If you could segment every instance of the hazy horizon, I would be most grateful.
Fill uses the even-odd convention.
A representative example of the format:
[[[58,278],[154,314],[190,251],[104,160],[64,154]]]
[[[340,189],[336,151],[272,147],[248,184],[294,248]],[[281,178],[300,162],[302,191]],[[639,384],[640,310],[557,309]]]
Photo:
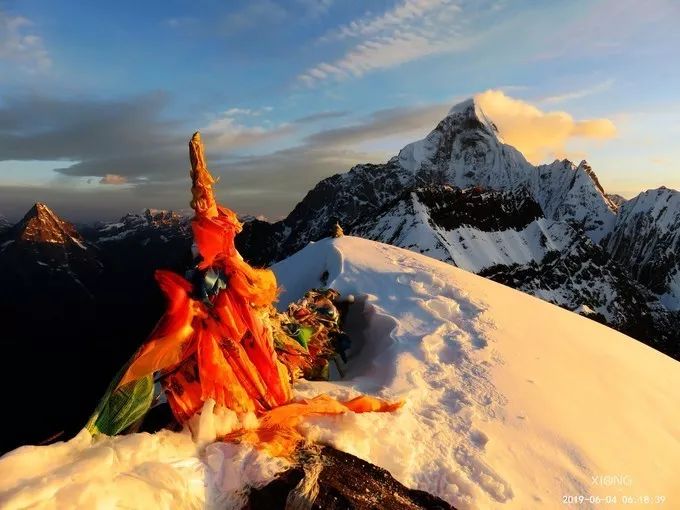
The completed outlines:
[[[212,171],[221,178],[217,193],[226,204],[243,214],[262,215],[274,220],[287,214],[319,180],[363,162],[385,162],[405,145],[426,135],[456,102],[476,95],[509,144],[516,146],[533,163],[546,163],[558,158],[589,161],[606,191],[629,198],[644,190],[663,186],[680,189],[680,69],[673,65],[680,42],[674,21],[680,18],[680,4],[662,0],[639,3],[633,1],[557,2],[537,6],[530,2],[427,0],[373,0],[358,4],[328,0],[206,2],[190,9],[181,1],[107,5],[29,0],[0,2],[0,214],[16,221],[37,201],[43,201],[65,218],[77,222],[116,219],[133,210],[186,208],[189,200],[187,141],[193,131],[202,130]]]

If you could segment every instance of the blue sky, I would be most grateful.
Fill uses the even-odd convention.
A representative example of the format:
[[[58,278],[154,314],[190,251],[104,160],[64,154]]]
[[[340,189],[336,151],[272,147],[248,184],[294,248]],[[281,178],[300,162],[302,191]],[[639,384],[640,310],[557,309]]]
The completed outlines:
[[[548,162],[556,157],[588,159],[607,191],[630,196],[660,184],[680,189],[680,67],[675,64],[680,47],[680,2],[619,0],[546,2],[498,0],[305,0],[95,2],[0,1],[0,213],[15,219],[39,199],[72,220],[109,219],[147,207],[185,208],[188,200],[186,141],[196,128],[204,133],[212,170],[221,177],[220,197],[239,212],[277,218],[286,214],[318,180],[362,162],[383,162],[406,144],[425,135],[456,101],[478,94],[497,118],[503,135],[535,162]]]

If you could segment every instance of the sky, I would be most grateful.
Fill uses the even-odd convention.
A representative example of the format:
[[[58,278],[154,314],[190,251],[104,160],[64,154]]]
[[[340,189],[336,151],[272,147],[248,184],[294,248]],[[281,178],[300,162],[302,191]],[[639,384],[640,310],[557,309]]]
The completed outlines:
[[[146,208],[187,209],[189,198],[187,141],[195,130],[202,131],[211,170],[219,179],[218,198],[239,213],[278,219],[285,216],[317,181],[363,162],[385,162],[409,142],[425,137],[454,104],[473,95],[498,126],[505,141],[516,146],[533,163],[548,163],[556,158],[587,159],[607,192],[631,197],[643,190],[664,186],[680,189],[680,29],[680,2],[673,0],[577,0],[546,2],[497,0],[303,0],[90,2],[34,0],[0,1],[0,213],[15,221],[36,201],[43,201],[71,221],[111,220]]]

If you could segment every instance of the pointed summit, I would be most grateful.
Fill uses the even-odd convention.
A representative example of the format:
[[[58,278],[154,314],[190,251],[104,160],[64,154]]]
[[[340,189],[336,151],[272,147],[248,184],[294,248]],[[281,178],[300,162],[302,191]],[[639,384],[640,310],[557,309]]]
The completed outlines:
[[[474,114],[476,109],[476,104],[474,98],[469,98],[456,104],[450,108],[448,115],[459,114]]]
[[[497,138],[499,138],[499,131],[497,127],[489,117],[485,114],[478,101],[474,98],[469,98],[454,105],[449,111],[447,117],[461,117],[467,120],[465,127],[470,128],[477,128],[482,127],[484,128]]]
[[[441,181],[462,188],[481,186],[485,188],[510,188],[531,170],[531,166],[517,150],[503,143],[499,135],[497,127],[485,114],[475,98],[470,98],[453,106],[446,117],[423,139],[405,146],[398,155],[398,164],[405,170],[417,174],[429,181]]]
[[[69,243],[74,243],[82,247],[82,239],[73,225],[61,219],[44,203],[38,202],[30,209],[19,223],[14,227],[16,230],[16,237],[20,240],[28,242],[64,244]]]

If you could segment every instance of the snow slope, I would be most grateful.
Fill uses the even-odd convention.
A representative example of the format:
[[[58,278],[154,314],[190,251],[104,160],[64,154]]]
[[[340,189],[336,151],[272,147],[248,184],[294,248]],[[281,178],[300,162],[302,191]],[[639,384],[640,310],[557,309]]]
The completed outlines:
[[[357,298],[346,325],[356,341],[345,380],[329,382],[305,382],[296,386],[299,397],[326,392],[343,398],[360,392],[406,399],[406,406],[394,414],[375,413],[308,419],[302,426],[309,439],[324,441],[388,469],[405,485],[433,492],[461,508],[564,508],[563,496],[617,496],[620,508],[623,496],[665,496],[667,508],[678,507],[680,496],[675,474],[680,471],[680,364],[670,358],[622,334],[537,299],[436,260],[406,250],[358,238],[346,237],[314,243],[274,267],[282,287],[281,308],[311,287],[319,286],[322,274],[328,270],[330,285]],[[83,433],[70,442],[44,447],[25,447],[0,458],[0,504],[1,508],[111,507],[140,508],[230,508],[242,484],[263,482],[285,466],[245,447],[212,443],[216,431],[207,412],[194,440],[189,432],[141,434],[102,440],[94,444]],[[578,508],[606,507],[584,501]]]
[[[264,484],[288,466],[287,462],[271,457],[248,446],[214,442],[216,432],[227,433],[237,424],[235,415],[220,416],[221,420],[213,420],[213,413],[205,414],[193,424],[194,434],[188,429],[180,433],[164,430],[154,434],[140,433],[114,437],[104,437],[94,441],[85,429],[70,441],[41,447],[25,446],[0,457],[0,506],[3,510],[18,509],[156,509],[240,509],[243,502],[243,487]]]
[[[573,228],[568,222],[546,219],[541,208],[526,189],[521,188],[511,191],[482,190],[473,188],[463,190],[444,185],[418,188],[402,193],[397,200],[348,229],[353,235],[412,250],[502,283],[565,308],[593,318],[667,353],[677,352],[678,339],[673,317],[654,294],[632,277],[625,266],[614,261],[579,228]]]
[[[318,418],[306,426],[309,435],[384,467],[405,485],[433,492],[461,508],[563,508],[562,496],[618,496],[641,494],[665,496],[669,509],[680,503],[680,491],[674,476],[680,469],[680,427],[677,404],[680,400],[680,364],[672,359],[620,333],[532,297],[429,258],[398,248],[348,236],[315,243],[273,267],[285,291],[281,303],[298,298],[305,289],[319,284],[318,277],[328,270],[331,285],[343,292],[366,297],[363,319],[354,314],[349,329],[363,330],[364,348],[344,382],[306,383],[301,393],[312,395],[322,389],[343,395],[361,391],[404,398],[408,405],[396,416],[370,415]],[[592,477],[617,475],[623,486],[596,485]],[[586,501],[579,508],[597,508]]]

